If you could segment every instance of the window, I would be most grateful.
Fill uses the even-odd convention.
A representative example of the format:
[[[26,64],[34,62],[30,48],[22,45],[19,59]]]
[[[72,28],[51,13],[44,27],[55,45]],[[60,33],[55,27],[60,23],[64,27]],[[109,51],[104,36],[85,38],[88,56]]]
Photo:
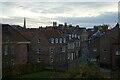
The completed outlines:
[[[16,64],[14,63],[14,59],[11,59],[11,60],[12,65]]]
[[[37,62],[40,62],[41,60],[40,56],[37,60]]]
[[[41,50],[40,47],[37,51],[38,55],[41,51]]]
[[[51,43],[54,43],[54,38],[51,38]]]
[[[61,47],[61,52],[65,52],[65,47]]]
[[[97,50],[97,48],[93,48],[93,51],[96,52]]]
[[[98,61],[94,58],[92,58],[91,61],[93,62]]]
[[[5,45],[4,55],[8,55],[8,45]]]
[[[69,35],[69,39],[71,39],[71,35]]]
[[[63,43],[66,43],[66,38],[63,38]]]
[[[41,39],[38,39],[38,43],[42,42],[41,41]]]
[[[50,48],[50,52],[53,53],[53,48]]]
[[[71,60],[75,59],[72,57],[74,57],[74,53],[72,53],[71,56]]]
[[[62,43],[62,38],[61,39],[60,37],[59,42]]]
[[[116,53],[116,55],[120,55],[120,51],[116,51],[115,55]]]
[[[78,47],[78,42],[76,42],[76,47]]]
[[[55,38],[55,43],[58,43],[58,38]]]
[[[79,56],[78,52],[80,51],[77,51],[76,54],[77,58]]]
[[[53,63],[53,59],[54,58],[50,57],[50,62]]]
[[[70,59],[70,54],[68,52],[68,57],[66,58]]]
[[[78,35],[78,39],[80,39],[80,35]]]
[[[72,38],[74,38],[74,34],[72,34]]]
[[[77,38],[77,35],[75,33],[75,38]]]
[[[104,52],[107,52],[106,48],[105,50],[104,48]]]
[[[74,49],[75,48],[75,44],[73,43],[68,43],[68,49]]]

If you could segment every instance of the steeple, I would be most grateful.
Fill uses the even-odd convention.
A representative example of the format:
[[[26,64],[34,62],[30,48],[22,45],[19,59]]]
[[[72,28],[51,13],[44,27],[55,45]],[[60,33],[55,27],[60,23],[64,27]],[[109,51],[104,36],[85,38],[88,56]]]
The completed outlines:
[[[24,16],[24,23],[23,27],[26,28],[26,18]]]

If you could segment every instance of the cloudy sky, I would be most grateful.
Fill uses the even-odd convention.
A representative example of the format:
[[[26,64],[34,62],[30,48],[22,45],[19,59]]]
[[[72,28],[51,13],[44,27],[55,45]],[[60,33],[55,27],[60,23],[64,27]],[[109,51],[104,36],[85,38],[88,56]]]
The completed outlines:
[[[26,17],[27,23],[27,27],[35,27],[51,25],[53,21],[57,21],[57,23],[61,23],[59,24],[66,22],[69,24],[75,25],[79,25],[82,27],[92,27],[95,25],[105,24],[109,24],[112,27],[118,20],[118,3],[116,2],[1,2],[0,5],[0,13],[1,23],[14,24],[20,25],[23,26],[23,18]]]

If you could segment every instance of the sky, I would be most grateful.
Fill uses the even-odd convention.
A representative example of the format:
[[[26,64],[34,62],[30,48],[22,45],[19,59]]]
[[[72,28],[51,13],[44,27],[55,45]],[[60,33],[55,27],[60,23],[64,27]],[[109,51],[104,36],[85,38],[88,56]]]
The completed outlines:
[[[118,22],[118,2],[1,2],[0,5],[0,15],[1,21],[0,23],[10,24],[14,25],[14,24],[23,26],[23,22],[24,16],[26,19],[27,27],[29,28],[36,27],[34,28],[41,26],[45,27],[46,26],[51,26],[53,21],[55,21],[59,24],[63,24],[66,22],[75,26],[75,25],[79,25],[81,27],[85,27],[89,28],[95,26],[95,25],[108,24],[112,27]]]

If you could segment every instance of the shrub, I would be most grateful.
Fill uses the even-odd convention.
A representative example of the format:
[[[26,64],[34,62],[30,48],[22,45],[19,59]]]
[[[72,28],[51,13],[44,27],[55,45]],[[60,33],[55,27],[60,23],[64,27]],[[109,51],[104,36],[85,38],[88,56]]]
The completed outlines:
[[[89,65],[91,66],[86,65],[82,65],[79,67],[78,67],[74,65],[70,65],[68,68],[68,70],[66,70],[62,77],[67,78],[104,78],[104,74],[103,73],[100,69],[100,68],[94,65]]]
[[[15,77],[26,74],[36,72],[43,70],[44,70],[44,63],[42,61],[41,63],[29,64],[20,65],[16,65],[12,66],[9,70],[9,72],[8,72],[10,77]],[[7,73],[6,78],[8,75]]]

